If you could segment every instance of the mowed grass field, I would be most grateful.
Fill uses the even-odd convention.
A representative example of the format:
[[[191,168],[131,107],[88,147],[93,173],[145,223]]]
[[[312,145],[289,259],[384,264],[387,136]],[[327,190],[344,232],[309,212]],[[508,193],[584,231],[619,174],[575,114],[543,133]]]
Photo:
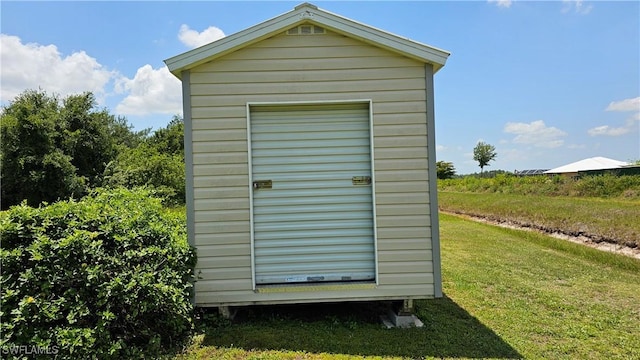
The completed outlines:
[[[241,310],[233,323],[226,322],[213,314],[204,314],[194,344],[175,359],[410,359],[423,358],[640,359],[640,261],[620,255],[607,253],[536,233],[500,228],[441,213],[441,239],[444,298],[416,302],[416,313],[426,325],[422,328],[404,329],[385,329],[377,318],[382,310],[379,304],[348,304],[254,307]]]
[[[640,200],[634,199],[613,199],[510,194],[490,193],[479,193],[440,191],[438,192],[440,210],[470,215],[486,217],[492,220],[511,221],[524,225],[545,229],[549,231],[560,231],[572,235],[585,235],[590,236],[600,241],[607,241],[635,247],[640,246]]]

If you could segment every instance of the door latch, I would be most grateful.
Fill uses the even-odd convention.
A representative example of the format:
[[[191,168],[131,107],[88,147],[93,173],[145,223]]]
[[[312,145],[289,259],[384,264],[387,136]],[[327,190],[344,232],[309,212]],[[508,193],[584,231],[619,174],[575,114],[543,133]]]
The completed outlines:
[[[371,183],[371,177],[369,176],[356,176],[352,177],[352,184],[355,185],[370,185]]]
[[[257,190],[258,189],[271,189],[272,187],[272,180],[256,180],[258,181],[253,181],[253,188]]]

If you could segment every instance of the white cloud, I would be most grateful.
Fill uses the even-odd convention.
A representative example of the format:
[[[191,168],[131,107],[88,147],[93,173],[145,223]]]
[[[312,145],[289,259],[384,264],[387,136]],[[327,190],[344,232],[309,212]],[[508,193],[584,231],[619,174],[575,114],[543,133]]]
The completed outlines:
[[[620,127],[612,127],[608,125],[604,125],[595,127],[587,131],[590,136],[619,136],[627,134],[635,130],[637,122],[640,122],[640,112],[627,118],[624,125]]]
[[[178,35],[179,40],[185,45],[189,47],[194,48],[207,44],[219,39],[223,38],[225,35],[223,31],[215,26],[211,26],[201,32],[198,32],[195,30],[190,29],[188,25],[184,24],[180,27]]]
[[[128,79],[116,71],[109,70],[84,51],[75,52],[67,56],[62,55],[55,45],[24,44],[19,37],[0,34],[1,62],[0,75],[0,99],[2,103],[8,102],[27,89],[40,89],[62,97],[87,91],[92,92],[101,104],[107,95],[113,95],[110,85],[115,81],[115,92],[126,97],[116,106],[115,112],[122,115],[145,115],[154,113],[175,115],[182,112],[181,87],[180,81],[171,74],[166,67],[155,69],[148,65],[139,68],[133,79]]]
[[[138,69],[133,79],[129,79],[125,77],[118,79],[116,83],[116,91],[120,93],[127,93],[128,95],[117,105],[115,110],[117,114],[126,115],[147,115],[153,113],[174,115],[182,112],[181,83],[176,77],[172,75],[166,67],[155,69],[148,64]]]
[[[631,132],[636,128],[636,124],[640,121],[640,97],[621,100],[622,101],[614,101],[610,102],[605,111],[626,112],[633,112],[633,114],[627,118],[624,125],[620,127],[613,127],[606,125],[599,126],[592,128],[587,131],[590,136],[619,136],[627,134]]]
[[[488,0],[489,3],[494,3],[499,7],[509,8],[512,4],[512,0]]]
[[[88,91],[93,92],[99,101],[104,97],[106,84],[117,76],[116,72],[108,70],[94,58],[89,56],[83,51],[73,53],[67,56],[63,56],[55,45],[42,45],[34,43],[23,44],[19,37],[4,34],[0,34],[1,61],[0,78],[1,87],[0,94],[0,99],[3,103],[12,100],[19,94],[28,89],[39,89],[65,97],[71,94],[76,94]]]
[[[584,15],[588,14],[593,9],[593,5],[589,5],[585,6],[583,0],[562,0],[564,5],[562,9],[562,13],[568,13],[572,11],[579,14]]]
[[[536,147],[555,148],[563,145],[565,140],[561,139],[568,134],[563,131],[554,127],[547,127],[542,119],[529,123],[515,122],[517,123],[508,122],[503,129],[504,132],[517,135],[513,140],[514,143],[525,144],[530,144]]]
[[[640,96],[635,98],[631,98],[619,101],[614,101],[609,104],[605,110],[606,111],[635,111],[640,112]]]
[[[626,134],[630,132],[632,128],[626,127],[611,127],[607,125],[599,126],[588,130],[588,134],[591,136],[618,136]]]
[[[442,151],[446,150],[446,147],[442,145],[436,145],[436,151]]]

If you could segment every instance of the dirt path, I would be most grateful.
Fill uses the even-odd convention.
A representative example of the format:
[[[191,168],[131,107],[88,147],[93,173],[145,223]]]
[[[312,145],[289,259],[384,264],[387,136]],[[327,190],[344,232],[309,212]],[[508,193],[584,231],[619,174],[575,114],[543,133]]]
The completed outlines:
[[[461,217],[475,221],[502,227],[527,231],[532,231],[545,234],[556,238],[569,241],[591,247],[600,250],[624,255],[639,259],[640,259],[640,247],[634,248],[614,243],[602,241],[594,241],[593,239],[586,236],[574,236],[563,233],[560,231],[554,231],[538,229],[512,221],[507,220],[499,221],[493,220],[486,217],[471,215],[461,213],[439,210],[442,212],[447,214]]]

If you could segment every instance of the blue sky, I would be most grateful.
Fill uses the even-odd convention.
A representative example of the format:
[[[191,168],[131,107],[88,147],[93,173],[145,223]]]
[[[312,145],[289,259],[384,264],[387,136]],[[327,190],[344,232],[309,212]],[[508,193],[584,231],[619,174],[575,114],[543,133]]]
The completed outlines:
[[[452,52],[446,66],[435,75],[437,159],[452,162],[460,174],[480,171],[472,157],[473,148],[480,139],[495,146],[498,156],[487,169],[518,170],[555,167],[593,156],[602,156],[624,161],[640,160],[640,2],[578,1],[477,1],[460,2],[368,2],[318,1],[313,3],[321,8],[386,31]],[[137,129],[163,127],[181,108],[180,82],[168,73],[163,60],[224,36],[229,35],[293,9],[298,2],[15,2],[1,1],[1,99],[3,106],[25,89],[39,88],[63,96],[84,91],[94,91],[101,105],[112,113],[125,116]]]

